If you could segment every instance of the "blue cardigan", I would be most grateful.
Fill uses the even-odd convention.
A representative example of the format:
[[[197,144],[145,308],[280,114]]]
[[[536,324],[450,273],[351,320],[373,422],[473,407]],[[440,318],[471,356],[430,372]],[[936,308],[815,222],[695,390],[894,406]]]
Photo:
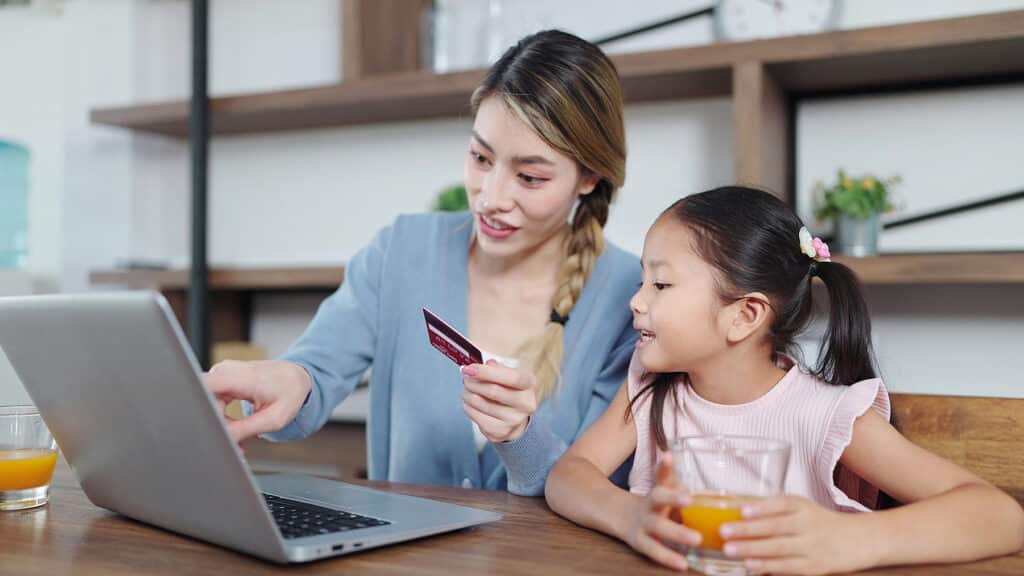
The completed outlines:
[[[322,303],[311,323],[282,359],[306,368],[314,385],[307,401],[290,425],[265,437],[275,441],[304,438],[323,426],[334,408],[348,396],[372,364],[368,426],[369,478],[392,481],[500,489],[523,495],[542,495],[547,473],[571,442],[603,413],[624,380],[636,338],[628,302],[641,276],[638,258],[608,243],[571,314],[565,330],[562,381],[557,392],[539,407],[521,438],[513,442],[487,445],[478,454],[470,421],[463,411],[461,375],[456,365],[429,345],[421,307],[428,307],[463,333],[467,333],[467,263],[474,222],[469,212],[401,215],[349,261],[342,286]],[[618,471],[613,479],[622,484],[625,470]]]

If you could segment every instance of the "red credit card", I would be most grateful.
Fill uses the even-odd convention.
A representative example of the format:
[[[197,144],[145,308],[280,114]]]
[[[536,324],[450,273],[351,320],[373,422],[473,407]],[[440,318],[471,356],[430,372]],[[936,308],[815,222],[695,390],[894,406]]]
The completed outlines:
[[[459,366],[482,363],[482,353],[471,341],[427,309],[423,307],[429,341],[432,345]]]

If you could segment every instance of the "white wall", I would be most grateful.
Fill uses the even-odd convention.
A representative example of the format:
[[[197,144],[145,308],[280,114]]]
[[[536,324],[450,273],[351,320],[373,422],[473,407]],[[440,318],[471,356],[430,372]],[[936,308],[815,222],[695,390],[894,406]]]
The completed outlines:
[[[61,281],[63,290],[85,289],[89,270],[111,267],[114,263],[142,255],[150,229],[138,216],[140,204],[136,186],[139,173],[140,139],[123,130],[93,125],[88,121],[91,108],[134,100],[137,91],[134,71],[140,52],[134,48],[140,37],[136,31],[137,9],[144,4],[123,0],[96,1],[67,3],[63,18],[67,25],[65,59],[65,118],[63,148],[65,183],[63,194],[64,239]]]
[[[1024,307],[1020,306],[1021,290],[1019,286],[939,286],[926,289],[906,289],[898,287],[873,287],[868,290],[869,303],[872,309],[877,350],[883,376],[892,390],[916,393],[941,393],[1009,397],[1024,397],[1024,372],[1021,365],[1021,352],[1024,348]]]
[[[50,168],[33,168],[32,229],[50,228],[52,233],[33,242],[33,264],[53,273],[67,291],[87,288],[86,271],[127,258],[153,258],[184,265],[188,252],[188,157],[184,143],[89,125],[90,107],[181,98],[189,92],[188,11],[183,0],[83,0],[67,4],[62,17],[14,16],[10,9],[0,12],[0,51],[7,84],[10,54],[30,54],[12,69],[25,88],[22,100],[10,102],[10,90],[0,91],[0,127],[21,126],[44,143],[38,160]],[[468,121],[455,119],[214,139],[211,151],[211,260],[214,265],[299,264],[342,262],[398,211],[422,210],[441,186],[458,180]],[[1020,179],[1020,167],[997,155],[1021,149],[1008,120],[1020,118],[1021,87],[1004,87],[961,94],[923,95],[815,103],[800,110],[801,186],[833,172],[837,158],[850,166],[903,172],[908,205],[925,207],[939,203],[937,176],[923,168],[947,166],[958,187],[995,191]],[[1024,329],[1013,287],[871,289],[882,365],[895,390],[1024,395],[1022,377],[1010,351]],[[609,237],[631,250],[639,251],[643,232],[659,211],[678,196],[732,180],[732,116],[728,99],[631,105],[626,113],[630,153],[626,186],[608,224]],[[211,88],[216,95],[333,83],[339,79],[339,14],[336,0],[217,0],[211,25]],[[548,2],[521,0],[516,6],[540,15],[507,25],[509,32],[534,24],[562,27],[592,37],[703,5],[696,1],[602,2],[564,0],[555,16]],[[897,3],[876,0],[844,1],[843,28],[1024,7],[1024,1]],[[277,354],[300,332],[316,303],[308,297],[286,296],[257,299],[254,340]],[[702,43],[711,39],[710,22],[704,18],[609,47],[610,52]],[[832,136],[864,122],[880,124],[887,149],[860,145],[858,139]],[[886,247],[929,248],[935,234],[924,227],[885,237]],[[961,239],[993,237],[989,229],[1013,230],[980,214],[956,230]],[[935,130],[938,121],[953,135],[940,151],[919,148],[909,136]],[[972,153],[995,134],[1003,152]],[[1014,238],[1001,236],[998,245],[1022,247]],[[355,200],[361,205],[358,219],[348,207]],[[963,302],[985,302],[988,306],[958,306]]]
[[[209,40],[209,91],[214,96],[323,85],[339,82],[340,76],[340,2],[335,0],[216,0],[210,3]],[[137,2],[135,28],[137,35],[138,62],[134,72],[136,92],[134,101],[158,101],[187,98],[190,94],[191,71],[190,34],[191,19],[189,2],[182,0],[149,0]]]

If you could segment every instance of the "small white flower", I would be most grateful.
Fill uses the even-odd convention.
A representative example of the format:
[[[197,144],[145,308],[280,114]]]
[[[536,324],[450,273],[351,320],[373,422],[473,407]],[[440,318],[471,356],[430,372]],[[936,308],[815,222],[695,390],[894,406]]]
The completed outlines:
[[[813,244],[813,238],[812,236],[806,227],[801,227],[799,233],[800,251],[811,258],[816,258],[817,253]]]

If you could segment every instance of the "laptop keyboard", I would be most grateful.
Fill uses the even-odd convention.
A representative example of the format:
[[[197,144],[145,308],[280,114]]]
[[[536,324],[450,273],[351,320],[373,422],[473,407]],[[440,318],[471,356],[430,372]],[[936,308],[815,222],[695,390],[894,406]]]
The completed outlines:
[[[284,538],[290,539],[349,531],[391,524],[385,521],[267,494],[262,494]]]

